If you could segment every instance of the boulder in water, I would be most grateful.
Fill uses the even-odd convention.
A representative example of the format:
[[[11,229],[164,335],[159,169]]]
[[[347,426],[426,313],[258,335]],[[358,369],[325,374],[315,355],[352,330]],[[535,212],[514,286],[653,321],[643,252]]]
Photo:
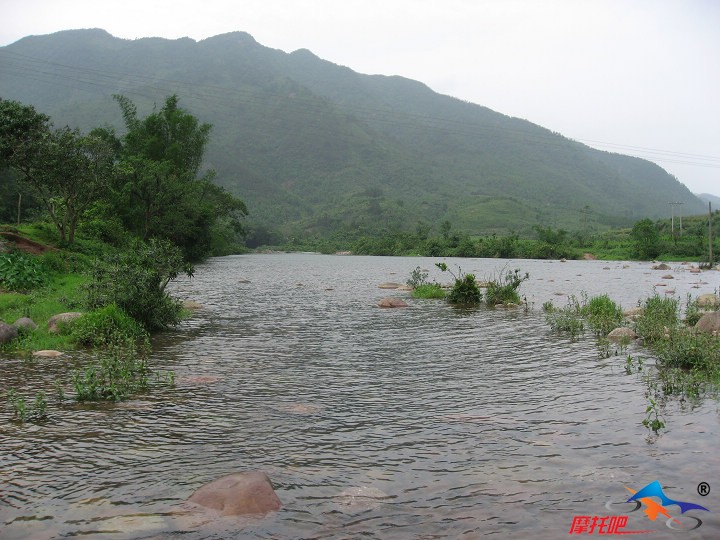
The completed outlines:
[[[206,508],[217,511],[221,516],[233,516],[253,514],[263,514],[281,509],[281,503],[275,492],[270,480],[265,473],[257,471],[234,473],[215,480],[203,486],[194,492],[188,500],[193,503]]]
[[[399,308],[408,307],[408,304],[400,298],[386,297],[378,301],[378,307],[385,308]]]

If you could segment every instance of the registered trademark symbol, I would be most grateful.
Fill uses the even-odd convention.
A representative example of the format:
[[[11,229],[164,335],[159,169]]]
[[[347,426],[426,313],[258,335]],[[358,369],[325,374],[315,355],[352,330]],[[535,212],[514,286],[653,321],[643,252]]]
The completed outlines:
[[[697,489],[698,494],[702,496],[707,496],[710,492],[710,485],[706,482],[702,482],[698,484]]]

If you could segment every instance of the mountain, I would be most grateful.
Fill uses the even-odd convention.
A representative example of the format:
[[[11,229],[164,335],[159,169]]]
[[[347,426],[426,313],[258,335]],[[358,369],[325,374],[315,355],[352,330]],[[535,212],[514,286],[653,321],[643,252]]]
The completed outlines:
[[[121,114],[111,95],[119,92],[134,101],[143,115],[175,92],[183,108],[214,126],[205,165],[218,171],[218,181],[247,202],[254,228],[280,231],[285,235],[327,234],[331,232],[399,228],[414,230],[419,222],[436,224],[448,219],[455,229],[474,234],[527,230],[536,225],[588,230],[629,223],[643,217],[666,217],[669,201],[683,202],[685,215],[704,212],[703,204],[681,183],[658,166],[642,159],[595,150],[530,122],[434,92],[424,84],[398,76],[365,75],[321,59],[305,49],[289,53],[262,46],[246,33],[234,32],[202,40],[149,38],[134,40],[117,39],[101,29],[64,31],[49,35],[28,37],[0,49],[0,97],[28,103],[52,117],[56,126],[67,124],[85,129],[108,124],[122,132]]]
[[[707,205],[707,203],[711,203],[716,210],[720,208],[720,197],[711,194],[705,193],[701,194],[696,194],[696,198],[697,197]],[[706,207],[707,210],[707,206]]]

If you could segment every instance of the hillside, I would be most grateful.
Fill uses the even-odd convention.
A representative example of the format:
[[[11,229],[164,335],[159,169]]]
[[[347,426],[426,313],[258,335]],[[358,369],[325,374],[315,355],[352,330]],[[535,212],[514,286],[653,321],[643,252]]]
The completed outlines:
[[[118,92],[134,100],[142,114],[175,92],[184,108],[214,127],[205,165],[217,169],[219,182],[248,203],[252,227],[294,236],[323,235],[339,230],[414,229],[419,222],[436,224],[449,219],[454,228],[473,234],[529,230],[534,224],[584,230],[628,223],[645,216],[660,217],[668,214],[668,201],[683,201],[685,215],[704,212],[705,207],[687,188],[655,164],[640,159],[594,150],[529,122],[497,113],[487,108],[436,93],[421,83],[400,77],[364,75],[323,60],[304,49],[289,54],[262,46],[247,34],[238,31],[197,42],[190,39],[117,39],[102,30],[77,30],[25,38],[0,50],[0,97],[23,101],[52,116],[57,126],[67,124],[87,129],[106,123],[122,130],[120,112],[111,95]]]

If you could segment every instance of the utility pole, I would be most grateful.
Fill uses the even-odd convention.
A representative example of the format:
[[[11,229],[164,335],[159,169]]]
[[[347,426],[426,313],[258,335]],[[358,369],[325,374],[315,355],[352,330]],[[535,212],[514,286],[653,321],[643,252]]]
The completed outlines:
[[[712,217],[711,202],[708,202],[709,214],[709,261],[710,267],[711,269],[713,264],[712,233]]]
[[[674,210],[675,206],[680,206],[685,203],[681,202],[668,202],[671,207],[671,229],[673,237],[674,237]],[[680,209],[679,221],[680,225],[679,228],[680,232],[680,236],[682,236],[682,214]]]

